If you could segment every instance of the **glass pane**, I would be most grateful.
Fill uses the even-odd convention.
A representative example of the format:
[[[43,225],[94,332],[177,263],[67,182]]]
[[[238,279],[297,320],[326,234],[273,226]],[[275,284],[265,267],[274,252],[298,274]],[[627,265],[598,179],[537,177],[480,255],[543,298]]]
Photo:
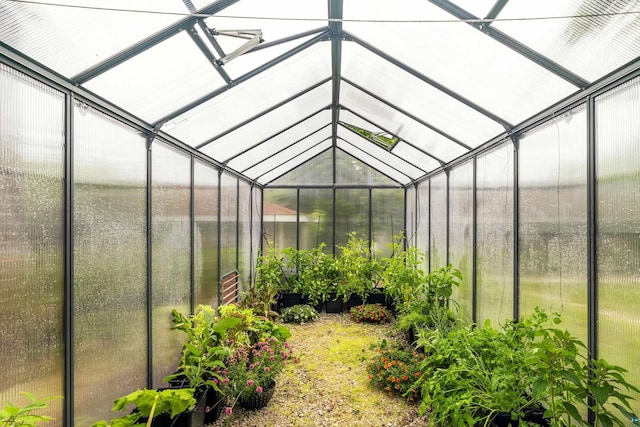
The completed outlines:
[[[330,55],[330,44],[323,43],[315,45],[249,79],[165,124],[162,129],[177,138],[191,145],[196,145],[266,110],[281,101],[310,87],[331,75],[330,62],[326,60]],[[328,98],[324,105],[329,105],[332,99]]]
[[[447,265],[447,178],[446,174],[442,173],[431,178],[431,197],[430,201],[431,215],[430,229],[431,235],[430,240],[431,244],[430,261],[430,266],[431,270],[435,270]]]
[[[309,250],[319,246],[322,242],[326,244],[325,253],[332,253],[333,243],[333,205],[334,191],[331,189],[303,189],[300,189],[300,211],[301,215],[300,226],[300,249]]]
[[[0,372],[0,402],[7,400],[24,406],[28,403],[20,391],[31,391],[38,398],[63,394],[64,375],[63,300],[64,293],[63,270],[63,217],[64,99],[63,95],[0,63],[0,154],[0,266],[0,287],[3,319],[0,323],[0,356],[3,368]],[[49,414],[57,419],[49,425],[56,427],[63,426],[62,399],[49,402]]]
[[[335,194],[336,200],[335,225],[335,238],[336,254],[341,253],[336,247],[346,245],[349,233],[356,232],[358,237],[365,240],[369,240],[369,189],[337,189]]]
[[[223,173],[220,181],[221,191],[221,234],[220,238],[221,242],[221,267],[220,276],[224,275],[237,269],[238,229],[238,193],[237,189],[238,181],[237,177],[227,173]]]
[[[391,134],[399,136],[403,140],[418,147],[430,155],[444,161],[449,161],[465,153],[467,150],[421,123],[394,109],[348,84],[344,81],[341,85],[341,103],[352,110],[358,115],[373,123]]]
[[[622,66],[640,55],[640,17],[637,12],[637,2],[613,2],[606,0],[539,1],[534,4],[526,0],[510,0],[497,18],[502,19],[519,18],[515,21],[498,21],[494,26],[577,74],[590,81],[596,80]],[[565,19],[527,19],[541,16],[574,17]]]
[[[549,313],[562,312],[563,326],[586,343],[587,339],[587,271],[585,267],[587,260],[587,121],[586,108],[582,106],[531,131],[521,138],[519,153],[519,191],[520,313],[522,317],[529,316],[537,305]]]
[[[242,293],[248,291],[251,283],[251,193],[251,186],[245,181],[239,179],[239,214],[238,231],[239,235],[238,260],[238,267],[240,279],[240,289]]]
[[[235,130],[216,139],[202,148],[203,152],[223,162],[229,160],[233,161],[236,157],[245,154],[255,162],[268,157],[270,153],[265,151],[263,146],[275,140],[278,145],[290,144],[317,131],[317,130],[331,123],[331,111],[319,111],[327,106],[331,96],[331,84],[325,84],[268,113],[264,114]],[[294,126],[295,122],[312,115],[313,116]]]
[[[195,305],[206,304],[216,307],[218,303],[218,284],[220,275],[218,269],[218,170],[211,166],[200,161],[196,160],[194,167],[194,262],[195,270],[194,275]]]
[[[513,318],[513,214],[513,145],[508,143],[476,158],[476,171],[477,185],[476,189],[477,243],[476,251],[477,277],[477,298],[476,302],[477,322],[482,323],[488,318],[496,327],[505,320]]]
[[[468,25],[459,22],[456,18],[429,2],[418,0],[405,0],[401,7],[390,7],[384,2],[375,3],[365,0],[353,0],[345,3],[344,16],[356,16],[361,21],[344,23],[345,30],[359,37],[400,61],[511,123],[518,123],[574,92],[577,88],[509,48]],[[407,22],[365,22],[369,19]],[[430,21],[427,25],[419,20]]]
[[[182,13],[187,12],[180,0],[136,0],[134,8],[130,0],[110,0],[107,9],[103,0],[71,0],[62,2],[55,0],[45,4],[13,2],[3,2],[0,6],[0,40],[65,76],[70,77],[108,58],[125,48],[155,33],[183,17],[178,15],[155,13],[160,12]],[[126,12],[133,9],[147,11],[154,13]],[[68,5],[81,7],[67,7],[60,4]]]
[[[127,127],[103,114],[76,102],[74,109],[74,209],[74,415],[76,425],[90,425],[97,420],[113,418],[111,410],[115,398],[128,394],[134,389],[147,386],[147,307],[146,166],[147,152],[145,139],[136,130]],[[104,387],[94,387],[97,379]],[[96,344],[109,342],[108,347]]]
[[[429,243],[430,229],[430,224],[429,179],[420,183],[417,187],[417,212],[416,216],[417,220],[417,230],[415,239],[416,245],[425,255],[423,261],[423,271],[430,271],[430,247]]]
[[[386,101],[417,117],[439,130],[471,146],[477,146],[504,132],[504,128],[494,121],[430,85],[399,68],[366,49],[354,43],[343,43],[343,53],[342,70],[344,77],[359,84]],[[453,141],[444,139],[440,141],[452,146],[456,144]]]
[[[172,329],[170,312],[175,309],[187,315],[191,309],[191,244],[190,240],[191,228],[190,208],[191,164],[190,157],[167,146],[160,143],[154,143],[152,148],[152,291],[153,313],[152,317],[153,327],[153,386],[158,387],[163,383],[162,378],[175,371],[180,357],[180,350],[184,341],[183,333]]]
[[[461,315],[472,321],[473,307],[473,177],[474,171],[472,162],[469,161],[450,170],[449,187],[449,262],[462,273],[462,280],[459,287],[454,289],[452,297],[459,305]]]
[[[263,219],[264,235],[266,240],[273,242],[278,250],[290,247],[297,248],[297,191],[294,189],[264,189]],[[307,219],[301,208],[300,222],[305,223]],[[266,242],[262,243],[266,248]]]
[[[637,350],[640,346],[640,316],[637,307],[640,302],[640,197],[640,145],[637,140],[640,133],[640,79],[636,78],[596,100],[597,208],[597,238],[598,296],[598,356],[605,358],[608,362],[620,365],[629,370],[624,379],[635,385],[640,384],[640,359]],[[631,393],[635,399],[634,408],[637,414],[640,410],[640,401],[637,393]]]
[[[377,258],[388,257],[392,256],[392,251],[389,245],[395,242],[394,238],[402,231],[403,227],[404,203],[404,191],[401,189],[374,189],[372,191],[372,222],[371,226],[372,230],[372,250]]]
[[[226,84],[219,74],[191,39],[186,32],[182,32],[119,65],[85,84],[87,88],[108,99],[119,106],[152,123],[176,109],[193,101],[202,95]]]

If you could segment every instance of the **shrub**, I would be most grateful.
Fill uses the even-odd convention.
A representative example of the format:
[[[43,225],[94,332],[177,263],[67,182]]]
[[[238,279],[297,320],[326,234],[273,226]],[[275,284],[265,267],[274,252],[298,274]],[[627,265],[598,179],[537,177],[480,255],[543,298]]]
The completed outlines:
[[[290,307],[284,309],[281,314],[281,318],[284,322],[291,323],[297,323],[301,324],[314,321],[318,319],[318,314],[316,310],[312,307],[308,305],[305,304],[301,305],[297,305]]]
[[[413,387],[414,383],[420,378],[421,374],[419,365],[424,358],[424,354],[420,354],[408,349],[389,349],[379,348],[380,354],[373,357],[368,364],[367,369],[371,383],[375,386],[391,395],[403,396],[408,402],[418,402],[420,399],[420,386]]]
[[[381,323],[390,321],[392,316],[388,309],[380,304],[365,304],[351,308],[350,313],[353,320],[359,323],[363,322],[377,323]]]

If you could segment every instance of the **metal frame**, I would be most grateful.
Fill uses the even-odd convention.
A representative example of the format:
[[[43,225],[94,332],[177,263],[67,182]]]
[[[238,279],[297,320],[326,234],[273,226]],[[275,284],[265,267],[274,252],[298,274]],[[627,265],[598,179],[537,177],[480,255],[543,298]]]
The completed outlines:
[[[65,398],[63,412],[65,425],[73,427],[74,411],[74,380],[75,376],[74,361],[74,300],[74,259],[73,255],[74,247],[74,224],[73,220],[74,204],[74,168],[73,163],[74,132],[65,132],[64,169],[64,216],[63,235],[64,291],[63,301],[64,313],[63,325],[65,337],[64,354],[64,379],[63,390]],[[65,94],[65,110],[64,125],[66,129],[73,129],[74,121],[73,103],[74,99],[73,94]]]

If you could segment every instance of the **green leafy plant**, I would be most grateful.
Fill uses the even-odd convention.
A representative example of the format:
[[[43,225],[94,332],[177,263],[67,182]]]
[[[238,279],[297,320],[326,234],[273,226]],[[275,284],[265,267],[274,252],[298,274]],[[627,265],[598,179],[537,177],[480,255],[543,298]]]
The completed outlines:
[[[356,232],[350,232],[346,245],[337,247],[340,251],[340,256],[336,259],[336,263],[343,276],[338,292],[339,296],[342,296],[344,302],[346,302],[352,294],[358,296],[364,301],[380,279],[381,267],[371,255],[369,241],[363,239],[358,237]]]
[[[274,319],[278,317],[278,313],[271,308],[277,303],[277,296],[284,280],[284,263],[282,259],[278,254],[273,241],[268,241],[266,251],[259,253],[256,268],[256,280],[254,285],[248,292],[243,295],[240,306],[253,309],[256,314],[265,316],[270,319]]]
[[[363,305],[352,307],[350,311],[351,318],[358,323],[364,322],[375,323],[383,323],[391,321],[392,315],[388,309],[380,304],[363,304]]]
[[[38,411],[47,407],[47,401],[60,398],[56,396],[47,397],[42,399],[36,399],[32,393],[26,392],[21,393],[28,398],[30,402],[26,405],[21,407],[14,404],[8,401],[5,402],[5,406],[0,411],[0,427],[12,427],[17,426],[32,427],[54,418],[46,415],[33,414],[34,411]]]
[[[300,291],[307,299],[310,305],[316,306],[327,300],[335,279],[335,258],[330,254],[324,253],[325,244],[323,243],[308,252],[310,260],[300,272]]]
[[[125,411],[129,405],[133,405],[135,408],[131,414],[113,419],[107,423],[105,420],[94,423],[92,427],[127,427],[150,426],[153,418],[162,413],[166,413],[172,419],[181,413],[194,408],[197,402],[194,396],[195,389],[189,388],[182,388],[180,389],[167,389],[161,390],[145,389],[137,390],[125,396],[119,398],[114,401],[113,411]]]
[[[217,376],[217,368],[224,367],[223,360],[230,352],[229,348],[224,345],[223,341],[228,331],[240,323],[241,319],[232,317],[218,318],[214,310],[209,306],[200,305],[193,316],[189,317],[185,316],[174,309],[172,313],[173,328],[186,332],[188,339],[183,345],[181,358],[176,373],[164,378],[165,383],[174,379],[186,378],[190,387],[195,388],[209,386],[217,390],[217,383],[213,381]]]
[[[316,310],[312,307],[305,304],[301,304],[286,308],[282,311],[281,316],[282,321],[288,323],[297,323],[302,324],[312,322],[317,320],[319,316]]]
[[[426,277],[421,267],[424,256],[423,252],[414,246],[403,250],[405,235],[401,234],[395,237],[395,242],[390,245],[392,252],[392,256],[383,258],[379,261],[382,267],[381,272],[381,279],[384,284],[384,289],[388,296],[392,298],[399,313],[406,312],[411,304],[419,298],[419,295],[425,295]]]

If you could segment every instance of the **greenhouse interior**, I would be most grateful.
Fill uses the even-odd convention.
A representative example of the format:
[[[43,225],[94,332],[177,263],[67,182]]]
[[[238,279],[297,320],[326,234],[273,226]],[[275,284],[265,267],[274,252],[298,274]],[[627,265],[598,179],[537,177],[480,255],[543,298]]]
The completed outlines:
[[[537,307],[562,314],[564,327],[584,343],[590,360],[604,359],[626,369],[625,380],[640,386],[640,149],[640,3],[636,0],[406,0],[399,2],[360,0],[0,0],[0,197],[2,270],[0,274],[2,401],[19,401],[22,392],[64,398],[48,401],[49,426],[83,427],[112,416],[113,400],[138,388],[161,388],[178,363],[184,336],[172,329],[172,310],[191,315],[200,304],[215,308],[223,303],[222,278],[235,275],[238,296],[254,288],[259,256],[269,246],[310,250],[320,246],[336,256],[354,232],[367,242],[371,258],[393,257],[394,242],[421,251],[420,266],[426,273],[452,264],[463,277],[451,296],[468,322],[497,324],[526,317]],[[640,413],[639,394],[631,390],[632,408]]]

